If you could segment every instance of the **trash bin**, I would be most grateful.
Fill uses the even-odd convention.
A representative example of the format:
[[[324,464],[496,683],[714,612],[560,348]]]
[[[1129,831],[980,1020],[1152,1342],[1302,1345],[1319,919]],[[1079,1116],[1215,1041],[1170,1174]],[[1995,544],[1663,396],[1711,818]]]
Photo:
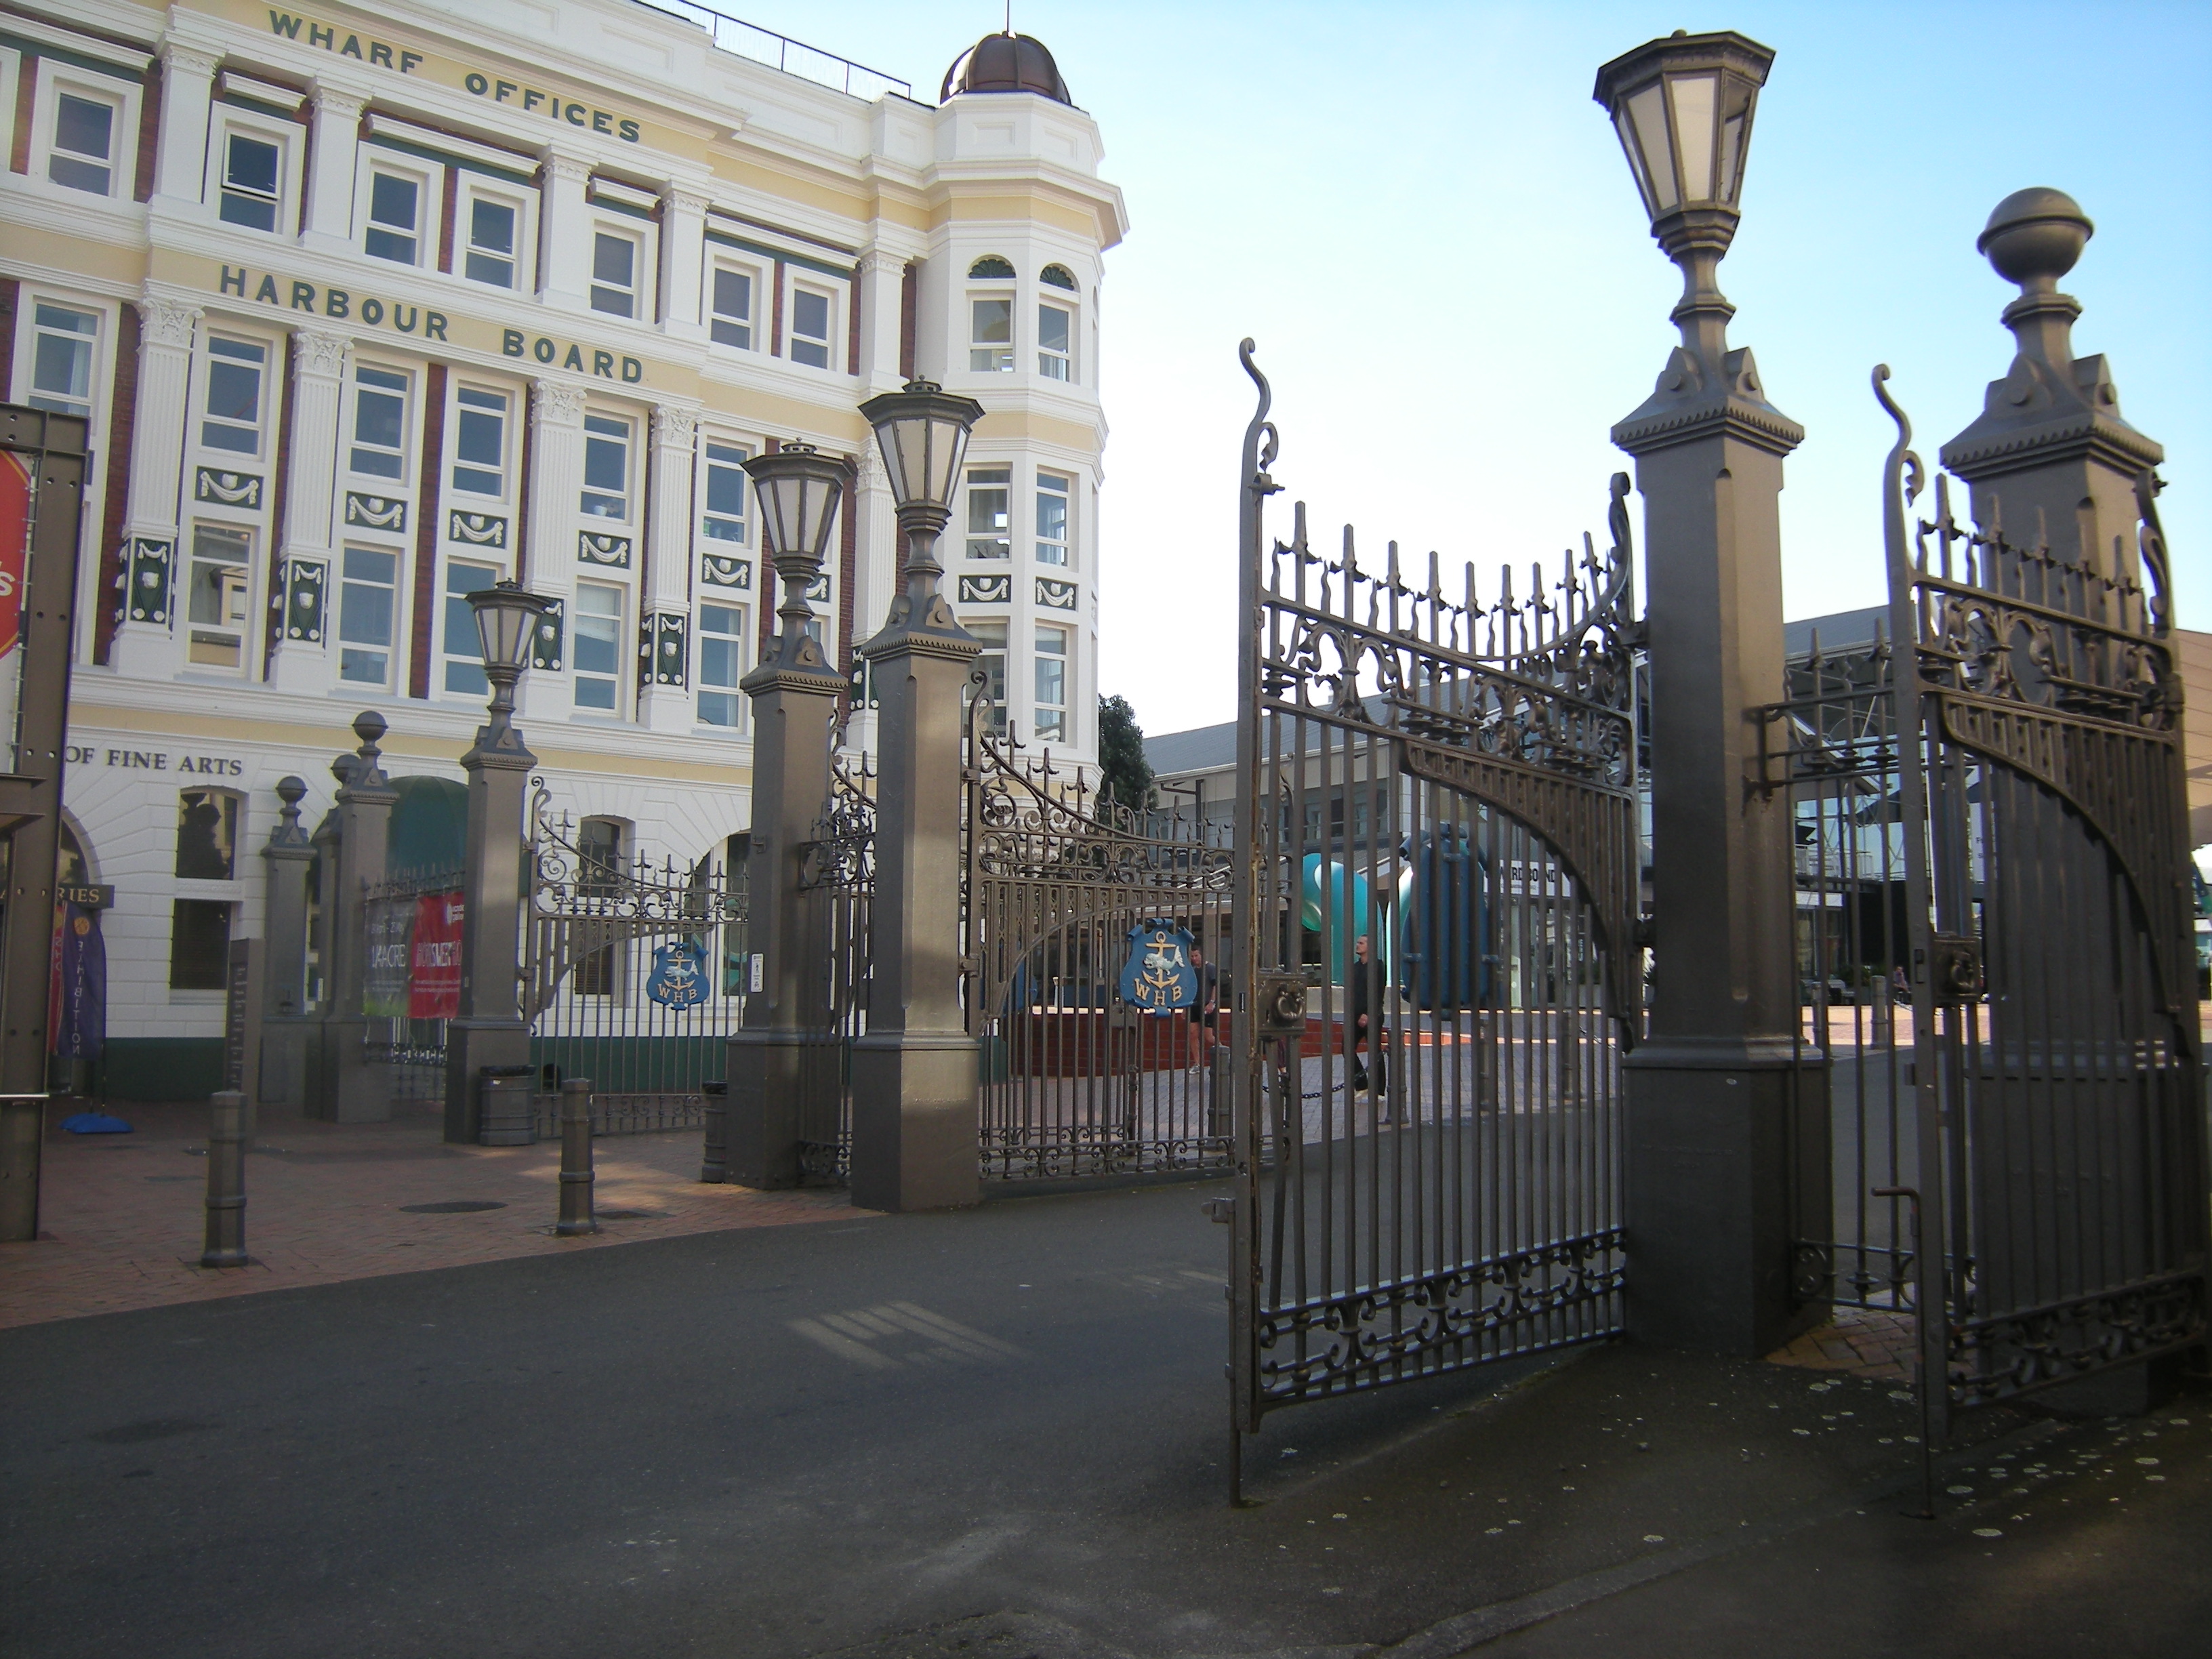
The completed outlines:
[[[704,1132],[700,1181],[709,1183],[721,1183],[726,1181],[726,1122],[727,1083],[726,1079],[702,1082]]]
[[[532,1103],[537,1073],[535,1066],[489,1066],[480,1068],[479,1144],[486,1146],[525,1146],[535,1143]]]

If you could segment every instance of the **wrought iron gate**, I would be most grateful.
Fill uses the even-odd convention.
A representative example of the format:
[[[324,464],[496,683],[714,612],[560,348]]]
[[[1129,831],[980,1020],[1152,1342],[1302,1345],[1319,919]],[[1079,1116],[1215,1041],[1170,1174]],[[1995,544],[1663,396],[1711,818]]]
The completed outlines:
[[[1139,933],[1157,924],[1185,930],[1207,964],[1219,963],[1231,884],[1231,850],[1194,814],[1132,808],[1091,796],[1077,772],[1054,768],[1049,753],[1032,758],[994,726],[981,675],[968,712],[963,910],[969,1030],[980,1042],[980,1154],[984,1181],[1046,1180],[1226,1170],[1231,1157],[1227,1109],[1214,1059],[1219,1032],[1218,979],[1201,969],[1190,1009],[1149,1014],[1121,997],[1118,978]]]
[[[405,872],[362,884],[364,969],[365,1058],[391,1066],[391,1097],[396,1101],[442,1101],[445,1086],[447,1003],[438,994],[441,988],[457,995],[459,982],[459,908],[465,883],[465,872],[457,868]]]
[[[1602,1337],[1621,1327],[1620,1066],[1640,1010],[1632,586],[1624,476],[1613,484],[1612,549],[1568,556],[1559,574],[1480,601],[1469,566],[1459,598],[1447,598],[1432,555],[1425,581],[1407,576],[1394,544],[1379,569],[1361,566],[1349,528],[1338,558],[1310,549],[1301,504],[1290,542],[1263,546],[1261,517],[1279,442],[1249,340],[1242,356],[1260,392],[1243,456],[1240,691],[1232,958],[1236,994],[1235,1148],[1242,1183],[1233,1206],[1231,1377],[1235,1427],[1249,1432],[1269,1409]]]
[[[712,851],[691,868],[635,855],[611,860],[580,848],[574,820],[554,815],[541,782],[532,800],[525,947],[525,1018],[530,1022],[532,1058],[547,1078],[568,1075],[592,1079],[596,1133],[696,1127],[704,1123],[704,1083],[725,1075],[726,1040],[738,1023],[739,988],[717,969],[728,957],[742,956],[746,896]],[[556,1098],[541,1091],[537,1106],[540,1133],[550,1135]]]
[[[802,853],[799,883],[804,961],[812,980],[802,1022],[805,1035],[801,1062],[799,1169],[805,1179],[842,1185],[850,1175],[852,1043],[866,1030],[876,816],[871,757],[844,751],[842,730],[832,747],[830,796]]]

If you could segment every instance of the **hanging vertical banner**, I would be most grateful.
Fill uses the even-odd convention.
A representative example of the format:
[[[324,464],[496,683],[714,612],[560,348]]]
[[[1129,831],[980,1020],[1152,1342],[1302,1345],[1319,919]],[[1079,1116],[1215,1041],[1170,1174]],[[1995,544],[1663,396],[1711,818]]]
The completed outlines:
[[[421,896],[415,908],[407,998],[407,1017],[415,1019],[449,1019],[458,1015],[460,992],[462,926],[465,908],[461,892]]]
[[[400,1018],[408,1015],[411,935],[416,916],[416,903],[411,896],[369,898],[365,903],[364,945],[367,955],[362,1011],[365,1016]]]
[[[107,970],[98,911],[71,904],[65,905],[58,955],[58,1017],[53,1025],[53,1053],[64,1060],[99,1060],[104,1048]]]

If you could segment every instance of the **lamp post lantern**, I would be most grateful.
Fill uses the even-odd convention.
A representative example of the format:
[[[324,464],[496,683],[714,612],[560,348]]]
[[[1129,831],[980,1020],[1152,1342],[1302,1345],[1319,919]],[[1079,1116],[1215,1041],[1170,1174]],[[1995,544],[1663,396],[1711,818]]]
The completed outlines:
[[[977,1202],[977,1050],[960,1007],[959,832],[963,688],[981,646],[958,623],[940,590],[938,541],[947,522],[969,434],[984,412],[981,404],[920,379],[860,405],[875,432],[894,495],[903,552],[903,580],[881,631],[860,649],[879,694],[876,884],[872,908],[868,1032],[854,1045],[851,1189],[854,1204],[879,1210],[922,1210]]]
[[[1786,797],[1758,789],[1761,709],[1783,699],[1784,675],[1778,512],[1783,459],[1803,440],[1802,429],[1768,403],[1751,352],[1728,345],[1729,305],[1715,279],[1737,228],[1753,118],[1772,51],[1726,31],[1654,40],[1602,67],[1595,90],[1619,135],[1655,239],[1683,270],[1684,295],[1671,313],[1681,334],[1650,397],[1611,433],[1635,459],[1645,507],[1652,805],[1650,875],[1656,957],[1648,1038],[1630,1057],[1626,1158],[1631,1329],[1658,1343],[1759,1357],[1825,1311],[1792,1301],[1789,1161],[1796,1147],[1820,1172],[1802,1187],[1796,1237],[1826,1237],[1827,1126],[1821,1073],[1795,1073],[1797,1009],[1791,914],[1774,896],[1791,890],[1793,847]]]
[[[755,1188],[790,1187],[799,1179],[803,1062],[808,1030],[827,1019],[824,976],[806,970],[799,884],[804,846],[829,794],[830,750],[838,702],[848,686],[811,632],[808,592],[827,554],[846,484],[848,464],[802,442],[789,442],[744,463],[758,502],[763,556],[776,575],[781,627],[766,659],[740,682],[751,702],[754,741],[747,937],[751,960],[741,1029],[728,1040],[723,1169],[729,1181]],[[702,1179],[720,1179],[714,1159],[702,1160]]]
[[[525,796],[528,775],[538,763],[513,722],[515,684],[528,665],[532,635],[553,601],[506,580],[467,596],[476,619],[486,678],[492,689],[486,722],[459,763],[468,778],[460,997],[457,1015],[447,1024],[444,1135],[449,1142],[476,1143],[482,1133],[480,1077],[485,1067],[526,1067],[530,1061],[528,1026],[520,1012]]]

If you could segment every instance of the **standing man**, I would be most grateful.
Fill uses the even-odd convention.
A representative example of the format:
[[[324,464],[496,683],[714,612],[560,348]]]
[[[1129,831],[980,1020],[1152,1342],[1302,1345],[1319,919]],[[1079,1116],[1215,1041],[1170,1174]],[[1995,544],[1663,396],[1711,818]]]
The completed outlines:
[[[1370,958],[1370,938],[1363,933],[1356,938],[1348,990],[1351,1036],[1349,1045],[1352,1064],[1352,1092],[1370,1091],[1378,1102],[1383,1100],[1387,1089],[1387,1061],[1379,1013],[1375,1013],[1370,1024],[1370,1012],[1379,1001],[1379,987],[1370,985],[1380,978],[1378,968]],[[1368,1049],[1367,1063],[1362,1063],[1358,1052],[1363,1042]]]
[[[1188,1066],[1192,1072],[1201,1072],[1210,1059],[1210,1051],[1218,1040],[1218,969],[1206,962],[1202,949],[1194,943],[1188,955],[1197,979],[1196,994],[1187,1019]]]

